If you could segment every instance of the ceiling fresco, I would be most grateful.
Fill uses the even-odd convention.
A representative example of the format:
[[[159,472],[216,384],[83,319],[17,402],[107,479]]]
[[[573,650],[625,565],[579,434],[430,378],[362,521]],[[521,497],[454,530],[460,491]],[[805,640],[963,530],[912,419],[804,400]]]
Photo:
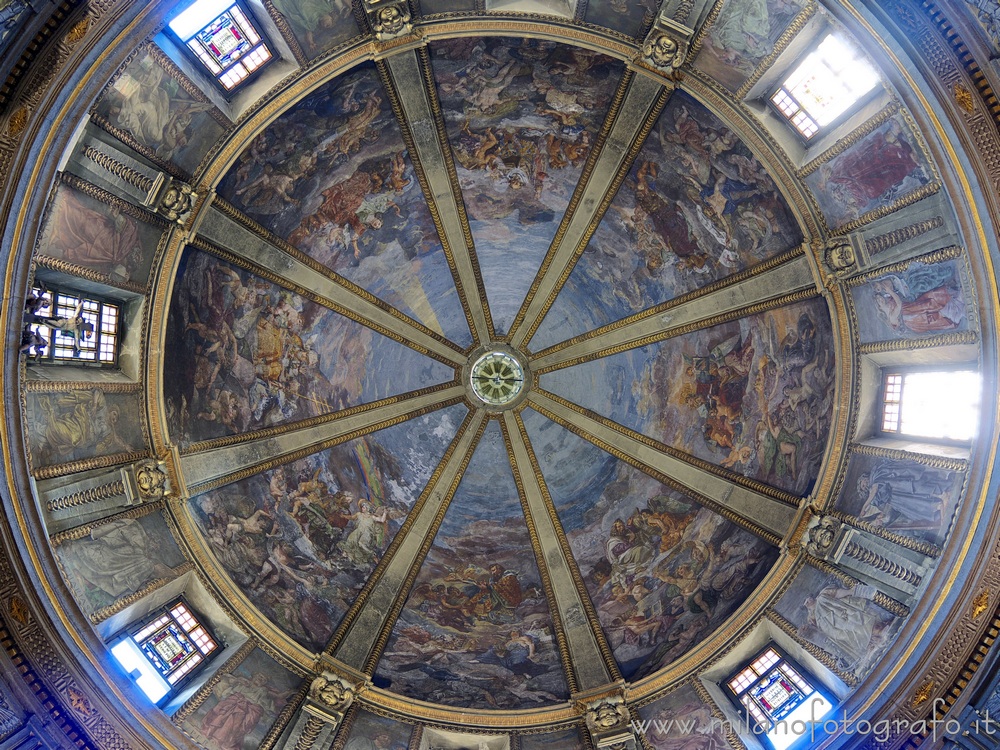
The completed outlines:
[[[738,136],[701,104],[682,92],[672,96],[592,239],[531,344],[536,351],[698,289],[798,246],[803,237],[774,181]]]
[[[339,275],[363,287],[406,314],[464,346],[470,342],[449,268],[425,197],[419,186],[388,96],[379,81],[374,66],[367,65],[304,98],[256,138],[218,188],[221,195],[271,231]]]
[[[432,66],[441,104],[486,291],[498,335],[507,331],[546,253],[567,208],[623,72],[621,63],[593,52],[549,42],[465,38],[431,46]]]
[[[243,638],[164,706],[167,729],[204,750],[330,747],[340,750],[464,749],[465,729],[487,748],[591,748],[633,720],[690,719],[700,741],[660,724],[645,733],[647,750],[738,746],[713,720],[734,713],[703,683],[769,638],[778,640],[848,700],[862,680],[890,680],[888,663],[909,644],[953,555],[951,540],[975,521],[966,497],[981,443],[930,448],[873,431],[878,367],[984,362],[983,292],[956,207],[943,192],[941,153],[886,76],[880,96],[807,145],[745,90],[820,32],[841,23],[810,1],[655,2],[521,3],[528,13],[481,4],[263,0],[269,28],[292,55],[226,102],[152,35],[93,91],[88,120],[39,212],[31,278],[122,301],[127,356],[104,370],[74,362],[20,364],[16,426],[31,475],[31,514],[68,602],[89,628],[130,622],[183,592],[220,631]],[[146,182],[191,196],[179,219],[135,195]],[[666,65],[645,42],[670,39],[679,55]],[[500,374],[473,365],[490,356],[517,364]],[[387,7],[406,12],[395,32],[385,22]],[[139,696],[124,676],[113,700]],[[599,708],[620,717],[601,727]]]

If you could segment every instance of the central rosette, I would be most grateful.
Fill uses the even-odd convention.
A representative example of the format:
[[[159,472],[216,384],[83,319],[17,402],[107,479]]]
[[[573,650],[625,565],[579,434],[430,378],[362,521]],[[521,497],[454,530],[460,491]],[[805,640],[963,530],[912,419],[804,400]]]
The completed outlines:
[[[520,353],[503,344],[494,344],[477,350],[470,358],[467,373],[467,383],[475,401],[492,410],[502,410],[507,409],[523,401],[531,380],[527,365]]]

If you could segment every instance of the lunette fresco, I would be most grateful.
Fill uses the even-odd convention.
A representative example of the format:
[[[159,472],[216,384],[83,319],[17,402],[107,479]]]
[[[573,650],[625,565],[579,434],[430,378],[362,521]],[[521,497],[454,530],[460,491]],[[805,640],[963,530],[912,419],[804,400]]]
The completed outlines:
[[[225,129],[210,113],[214,105],[193,97],[184,89],[179,80],[161,66],[148,51],[144,50],[127,65],[122,74],[95,104],[95,112],[113,126],[127,133],[141,146],[154,153],[158,159],[174,164],[187,174],[193,174],[210,149],[219,141]]]
[[[714,707],[704,701],[690,685],[685,684],[666,695],[638,709],[641,722],[648,722],[643,737],[654,750],[722,750],[732,747],[726,737],[723,723],[715,718]]]
[[[82,538],[67,540],[54,548],[60,566],[75,595],[77,601],[88,615],[140,590],[143,586],[157,579],[172,579],[176,577],[174,569],[182,564],[185,559],[167,525],[162,512],[155,511],[135,518],[124,517],[93,524],[88,534]]]
[[[180,722],[181,728],[205,750],[250,750],[260,747],[267,732],[277,720],[283,708],[293,699],[303,680],[284,668],[260,649],[254,649],[232,670],[223,674],[215,684],[206,700],[193,712]]]
[[[25,395],[26,407],[26,434],[32,463],[35,467],[61,464],[69,462],[124,453],[146,451],[146,441],[142,425],[142,393],[107,392],[99,388],[83,388],[56,392],[30,392]]]
[[[864,678],[885,654],[903,620],[873,604],[873,600],[877,591],[868,584],[849,585],[808,565],[803,567],[779,601],[774,604],[774,609],[797,628],[798,638],[820,648],[835,657],[839,669],[852,674],[860,679]]]
[[[162,230],[131,217],[116,206],[95,199],[65,184],[59,184],[48,210],[38,249],[38,254],[54,258],[104,274],[117,281],[144,284],[148,279],[153,257],[163,234]]]
[[[821,164],[805,177],[805,182],[815,198],[831,229],[837,229],[874,211],[890,207],[936,179],[933,170],[924,153],[922,145],[902,114],[898,111],[868,134],[860,138],[847,149]]]
[[[902,458],[884,458],[851,453],[842,488],[833,507],[866,523],[901,536],[942,546],[946,538],[961,495],[965,479],[965,472],[931,467],[918,460]]]
[[[862,343],[899,339],[922,338],[953,332],[969,330],[972,326],[968,313],[975,308],[967,290],[971,288],[963,259],[959,258],[935,263],[926,263],[919,260],[911,260],[902,271],[887,272],[850,289],[858,323],[858,335]]]

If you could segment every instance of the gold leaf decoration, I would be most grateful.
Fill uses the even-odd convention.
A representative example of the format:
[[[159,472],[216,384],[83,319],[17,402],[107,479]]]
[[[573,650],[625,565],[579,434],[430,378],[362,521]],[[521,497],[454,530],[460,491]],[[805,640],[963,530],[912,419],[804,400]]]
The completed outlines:
[[[974,108],[974,102],[972,94],[962,83],[956,83],[953,88],[954,97],[958,105],[966,112],[971,113]]]
[[[990,594],[989,589],[984,589],[973,600],[972,605],[971,616],[973,620],[977,620],[986,610],[989,604]]]
[[[931,697],[934,686],[934,681],[927,681],[915,693],[910,702],[911,707],[917,708],[916,707],[928,701]]]

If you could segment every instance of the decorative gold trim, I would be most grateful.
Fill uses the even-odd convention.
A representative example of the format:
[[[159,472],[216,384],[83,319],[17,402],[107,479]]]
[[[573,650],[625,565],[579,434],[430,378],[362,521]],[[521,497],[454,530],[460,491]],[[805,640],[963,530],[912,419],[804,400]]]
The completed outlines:
[[[446,513],[489,421],[475,412],[470,412],[466,420],[470,426],[478,417],[480,422],[474,437],[460,462],[460,467],[450,485],[445,492],[436,514],[426,534],[400,587],[397,595],[371,648],[362,670],[366,674],[373,674],[379,662],[399,616],[409,596],[410,592],[436,536]],[[359,596],[356,603],[364,607],[367,603],[366,597]],[[452,443],[457,445],[462,430]],[[403,531],[402,527],[394,539],[399,538]],[[428,496],[438,491],[435,484],[435,488]],[[406,520],[417,515],[411,513]],[[348,614],[356,610],[353,605]],[[326,653],[331,653],[329,645]],[[428,490],[433,486],[428,483]],[[388,551],[384,558],[389,558]],[[360,614],[360,607],[355,611]]]
[[[90,535],[94,529],[116,521],[127,519],[137,519],[164,509],[165,505],[164,500],[158,500],[151,503],[133,507],[124,511],[90,522],[85,525],[62,531],[50,536],[49,540],[52,547],[56,547],[68,541],[78,540]]]
[[[91,145],[85,145],[82,152],[85,156],[109,173],[142,192],[149,194],[155,184],[153,179],[122,163],[110,155]]]
[[[620,329],[640,321],[650,318],[707,295],[738,284],[793,260],[805,254],[805,245],[803,244],[772,258],[732,275],[716,281],[642,311],[553,345],[534,354],[533,358],[546,357],[582,342],[598,337],[608,332]]]
[[[125,482],[121,479],[116,480],[84,490],[52,498],[45,503],[45,509],[50,513],[80,506],[121,495],[125,495]]]
[[[831,231],[831,236],[843,236],[865,225],[937,193],[941,188],[941,181],[934,180],[913,192],[901,198],[892,204],[877,208]]]
[[[270,231],[219,196],[215,196],[212,204],[212,208],[217,208],[223,215],[256,234],[262,239],[311,269],[369,303],[398,319],[419,330],[426,335],[458,351],[462,351],[446,337],[411,318],[360,286],[334,272],[327,266],[320,263]]]
[[[840,669],[837,658],[799,635],[798,628],[774,609],[768,609],[764,616],[773,623],[825,667],[838,676],[844,683],[853,688],[861,682],[855,674]]]
[[[199,235],[188,242],[189,246],[211,254],[233,265],[298,295],[368,328],[383,336],[406,346],[449,367],[455,367],[454,362],[440,354],[425,347],[400,334],[370,320],[353,310],[295,283],[273,271],[216,244]],[[416,321],[410,321],[413,327],[430,333],[436,338],[441,338],[440,334],[435,334]]]
[[[867,282],[877,279],[887,274],[904,272],[912,263],[917,262],[924,264],[934,264],[964,257],[965,253],[964,249],[958,246],[949,246],[924,255],[911,258],[871,270],[849,279],[844,283],[849,287],[855,287]]]
[[[507,731],[522,730],[529,727],[545,727],[564,724],[579,720],[579,714],[568,702],[543,709],[525,709],[514,711],[502,711],[464,708],[460,709],[439,704],[433,704],[413,698],[407,698],[372,686],[355,702],[355,706],[362,702],[368,711],[379,705],[384,711],[408,717],[410,721],[419,721],[428,725],[451,731],[459,730],[474,733],[484,733],[492,730]]]
[[[92,112],[90,116],[90,122],[118,140],[151,162],[159,169],[184,182],[191,182],[191,176],[174,164],[157,156],[155,151],[142,144],[130,133],[114,125],[96,112]]]
[[[673,85],[665,84],[650,107],[648,115],[635,134],[628,150],[623,156],[621,163],[572,253],[567,259],[562,270],[535,319],[520,338],[524,341],[530,341],[558,296],[603,219],[673,92]],[[548,251],[510,328],[511,332],[519,330],[541,282],[554,260],[558,258],[567,231],[576,214],[577,208],[593,176],[593,172],[602,154],[635,75],[631,70],[626,72],[615,95],[595,145],[591,151],[562,220],[551,243]]]
[[[940,215],[930,219],[914,223],[907,226],[878,235],[865,240],[865,248],[870,255],[874,256],[944,225],[944,219]]]
[[[728,322],[745,318],[749,316],[817,297],[820,293],[814,288],[809,288],[705,318],[679,326],[671,327],[624,343],[606,347],[595,352],[552,364],[537,370],[535,375],[539,375],[650,345],[700,330],[706,329]]]
[[[429,51],[425,47],[416,51],[419,65],[422,71],[426,93],[429,99],[436,132],[459,218],[476,285],[475,292],[479,297],[487,327],[486,335],[493,341],[496,337],[495,329],[468,216],[454,158],[453,152],[438,94]],[[478,340],[482,340],[483,332],[478,332],[474,324],[468,300],[464,295],[468,293],[460,284],[452,250],[441,225],[436,203],[428,200],[428,208],[433,209],[432,216],[439,231],[439,236],[471,331]],[[387,89],[393,93],[391,100],[394,111],[398,108],[403,113],[394,86]],[[404,142],[412,141],[412,133],[407,122],[403,130]],[[424,184],[426,178],[420,184],[426,195],[430,195],[429,187]],[[414,156],[413,163],[423,171],[419,159]],[[396,115],[400,122],[406,120]],[[415,148],[410,154],[416,154]]]
[[[134,463],[149,456],[148,452],[142,452],[123,453],[80,460],[61,464],[44,466],[32,470],[32,475],[36,480],[49,479],[55,477],[123,464]]]
[[[186,456],[210,450],[274,437],[332,422],[412,399],[416,399],[435,392],[442,392],[454,387],[453,381],[436,385],[329,413],[254,431],[211,439],[190,444],[179,449],[179,455]],[[449,406],[459,399],[453,399]]]
[[[142,384],[127,382],[99,382],[77,381],[45,380],[26,380],[21,383],[25,393],[56,393],[77,390],[100,390],[105,393],[142,393]]]
[[[852,541],[846,545],[844,552],[846,556],[874,569],[889,575],[915,587],[919,586],[922,577],[914,571],[899,563]]]
[[[383,88],[386,93],[423,195],[449,268],[470,332],[477,332],[468,296],[460,277],[455,260],[454,252],[441,218],[440,208],[431,188],[405,112],[388,65],[383,61],[377,61],[376,68]],[[476,282],[476,293],[479,295],[490,338],[493,338],[493,326],[479,264],[475,251],[469,222],[465,208],[443,116],[434,85],[430,59],[426,49],[412,51],[417,57],[430,107],[454,202]]]
[[[809,2],[795,17],[775,42],[771,52],[762,59],[747,79],[736,92],[734,96],[736,100],[743,101],[760,79],[771,69],[778,58],[801,31],[816,12],[818,5],[814,2]]]
[[[538,534],[537,526],[528,504],[521,472],[530,469],[539,487],[542,501],[555,533],[555,541],[573,579],[578,598],[584,609],[596,643],[604,661],[604,665],[611,680],[615,681],[623,679],[619,667],[605,636],[594,606],[570,548],[533,448],[520,415],[514,414],[514,420],[521,440],[528,455],[529,467],[519,467],[514,453],[506,419],[501,419],[500,424],[518,492],[539,570],[542,577],[556,634],[560,654],[563,658],[568,687],[571,694],[579,692],[580,686],[572,660],[568,637],[564,629],[562,615],[549,573],[549,565]]]
[[[133,604],[193,569],[194,565],[188,560],[173,569],[175,575],[171,578],[158,578],[148,582],[136,591],[121,598],[112,603],[93,612],[89,617],[91,623],[95,625],[124,610]]]
[[[109,275],[101,273],[91,268],[71,263],[64,260],[36,254],[35,259],[39,266],[109,286],[116,287],[140,295],[145,295],[147,291],[147,285],[129,281],[125,281]]]
[[[974,329],[959,332],[944,334],[928,338],[904,338],[892,340],[873,342],[859,344],[857,350],[861,355],[897,351],[908,351],[945,346],[968,345],[979,343],[979,335]]]
[[[292,462],[366,435],[415,419],[437,410],[446,408],[465,401],[463,397],[459,396],[434,404],[430,404],[405,414],[380,421],[299,449],[277,457],[273,457],[239,470],[187,488],[189,496],[194,497],[215,489]]]
[[[928,701],[933,693],[935,685],[934,681],[930,680],[922,684],[913,695],[909,703],[910,707],[916,708]]]
[[[255,638],[249,638],[245,643],[241,645],[233,655],[199,688],[197,692],[178,709],[170,719],[179,726],[197,710],[211,694],[223,677],[233,672],[249,655],[258,646]]]
[[[801,179],[813,173],[821,166],[851,148],[887,121],[900,110],[900,103],[894,99],[878,112],[859,126],[838,140],[828,149],[804,165],[797,171],[796,176]]]
[[[967,460],[914,452],[878,446],[854,443],[848,448],[852,454],[880,458],[913,461],[934,468],[959,472],[967,472],[969,465]]]

